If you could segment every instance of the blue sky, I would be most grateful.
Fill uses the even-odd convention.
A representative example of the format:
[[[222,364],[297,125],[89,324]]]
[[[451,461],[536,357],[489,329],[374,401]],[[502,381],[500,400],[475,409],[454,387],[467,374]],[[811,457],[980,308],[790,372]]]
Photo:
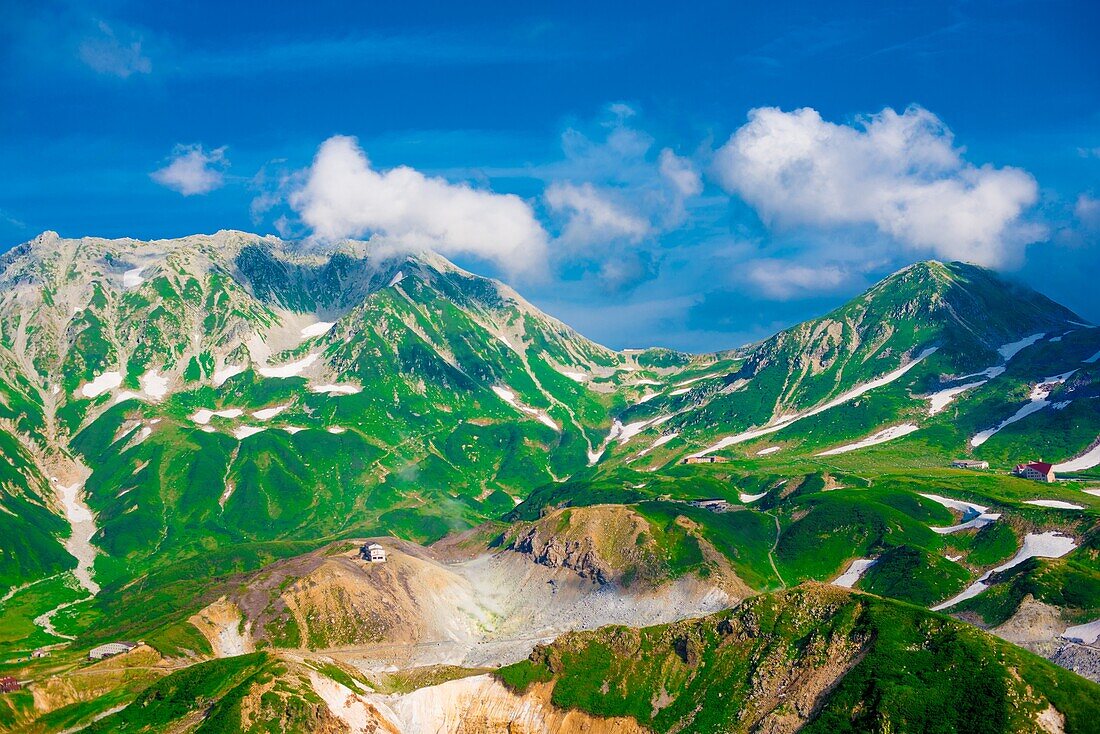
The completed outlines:
[[[3,0],[0,49],[0,249],[13,246],[48,228],[67,236],[169,237],[234,228],[312,241],[348,236],[377,238],[380,246],[433,247],[476,272],[503,277],[542,308],[613,348],[664,345],[698,351],[736,346],[833,307],[900,265],[927,258],[974,260],[1023,279],[1092,320],[1100,320],[1100,296],[1092,285],[1100,260],[1100,6],[1092,2],[558,3],[535,9],[500,3],[270,3],[265,5],[221,3],[19,3]]]

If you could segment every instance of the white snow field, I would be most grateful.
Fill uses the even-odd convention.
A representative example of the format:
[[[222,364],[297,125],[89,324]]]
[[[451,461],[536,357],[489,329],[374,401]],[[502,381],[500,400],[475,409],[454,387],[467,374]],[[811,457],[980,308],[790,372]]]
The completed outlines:
[[[142,391],[151,398],[158,399],[163,398],[168,392],[169,383],[167,378],[159,374],[156,369],[148,371],[143,375],[139,379]]]
[[[239,440],[242,440],[251,436],[257,434],[267,429],[265,427],[244,425],[246,426],[240,426],[232,430],[233,436]]]
[[[1043,409],[1050,405],[1048,398],[1054,387],[1065,382],[1076,370],[1072,370],[1063,374],[1049,377],[1035,385],[1029,396],[1030,401],[1018,409],[1016,413],[991,428],[981,431],[970,439],[971,446],[976,448],[982,445],[991,437],[1007,426],[1019,421],[1031,414]]]
[[[933,393],[925,398],[929,400],[929,415],[933,416],[944,410],[957,396],[966,391],[985,384],[986,380],[982,380],[948,388]]]
[[[122,381],[122,376],[120,372],[116,371],[107,371],[81,386],[80,390],[80,394],[87,398],[94,398],[104,393],[114,389],[120,386]]]
[[[1038,341],[1044,337],[1046,333],[1038,333],[1023,338],[1015,342],[1012,342],[1002,346],[997,350],[1006,362],[1010,361],[1014,356],[1022,350]]]
[[[216,411],[205,409],[199,409],[190,417],[192,421],[201,425],[206,425],[214,417],[218,417],[230,419],[237,418],[243,415],[244,411],[237,408],[232,408]]]
[[[315,323],[308,325],[300,330],[300,333],[303,339],[320,336],[328,332],[335,324],[335,322],[315,322]]]
[[[911,434],[920,428],[915,424],[907,423],[890,427],[857,442],[818,453],[817,456],[828,456],[846,453],[855,450],[887,442]]]
[[[215,371],[212,380],[214,387],[220,387],[226,381],[232,377],[245,371],[245,367],[236,365],[227,365],[220,369]]]
[[[311,392],[320,394],[345,395],[351,395],[356,394],[362,391],[361,387],[357,385],[347,384],[327,384],[323,385],[314,385],[309,388]]]
[[[285,404],[259,410],[252,413],[253,417],[259,420],[264,421],[276,416],[291,406],[288,404]]]
[[[1058,558],[1067,554],[1077,547],[1073,538],[1061,535],[1057,530],[1043,533],[1030,533],[1025,536],[1023,545],[1014,557],[1005,563],[987,572],[977,581],[958,595],[936,606],[932,607],[932,611],[939,611],[955,605],[967,599],[977,596],[989,587],[986,582],[992,574],[1010,569],[1033,557]]]
[[[1095,446],[1078,456],[1067,461],[1052,466],[1056,472],[1070,472],[1087,470],[1100,464],[1100,440],[1098,440]]]
[[[144,267],[138,267],[124,271],[122,279],[123,287],[128,288],[133,288],[138,286],[144,282],[144,280],[141,276],[141,273],[144,269]]]
[[[1051,500],[1037,499],[1035,500],[1025,500],[1024,504],[1049,508],[1072,510],[1084,510],[1083,506],[1078,505],[1067,502],[1056,500]]]
[[[274,367],[262,367],[257,370],[262,376],[272,378],[287,378],[297,376],[316,361],[318,357],[314,352],[301,359],[290,363]]]
[[[1100,636],[1100,618],[1091,622],[1079,625],[1068,627],[1060,636],[1067,640],[1075,641],[1085,644],[1094,644]]]
[[[874,565],[877,559],[855,559],[851,563],[846,571],[837,578],[831,582],[833,585],[851,589],[867,569]]]
[[[961,512],[963,522],[952,526],[944,527],[930,527],[931,531],[941,534],[949,534],[972,528],[979,528],[1000,518],[1000,513],[989,513],[987,507],[968,502],[956,500],[933,494],[921,493],[921,496],[936,502],[944,506]]]
[[[515,393],[511,390],[503,387],[493,386],[492,389],[497,396],[523,413],[533,416],[538,420],[556,431],[562,431],[559,425],[547,414],[543,411],[530,407],[518,401]]]

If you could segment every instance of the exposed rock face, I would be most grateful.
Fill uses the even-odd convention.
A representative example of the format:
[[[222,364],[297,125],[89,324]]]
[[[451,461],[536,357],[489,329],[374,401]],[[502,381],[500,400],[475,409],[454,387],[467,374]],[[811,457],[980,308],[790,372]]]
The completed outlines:
[[[535,685],[521,696],[514,693],[490,676],[481,675],[421,689],[402,697],[392,704],[392,710],[403,734],[517,734],[639,734],[650,731],[629,717],[599,718],[583,712],[561,710],[550,703],[551,686]]]
[[[1065,620],[1059,609],[1039,601],[1029,594],[1024,598],[1011,618],[991,631],[1000,637],[1022,647],[1095,682],[1100,682],[1100,648],[1094,645],[1083,645],[1063,640],[1059,636],[1072,623]]]
[[[552,568],[567,568],[573,570],[582,577],[591,579],[600,584],[608,584],[615,574],[606,561],[600,556],[595,547],[595,541],[590,537],[568,540],[553,536],[547,537],[541,532],[539,526],[532,526],[513,541],[512,549],[520,553],[529,554],[535,562]]]

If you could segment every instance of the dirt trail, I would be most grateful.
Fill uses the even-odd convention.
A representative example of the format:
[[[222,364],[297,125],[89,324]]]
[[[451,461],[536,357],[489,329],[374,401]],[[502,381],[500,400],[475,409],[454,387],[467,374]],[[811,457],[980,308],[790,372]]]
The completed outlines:
[[[786,589],[787,585],[777,568],[774,557],[774,553],[780,540],[781,532],[781,526],[778,517],[769,513],[765,513],[772,516],[775,522],[776,528],[776,538],[769,552],[769,561],[774,573],[779,580],[782,589]]]

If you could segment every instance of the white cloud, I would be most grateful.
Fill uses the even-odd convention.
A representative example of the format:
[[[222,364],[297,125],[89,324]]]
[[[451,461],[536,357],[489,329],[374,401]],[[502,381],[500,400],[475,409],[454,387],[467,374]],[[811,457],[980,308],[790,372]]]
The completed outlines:
[[[688,159],[678,156],[670,148],[666,148],[661,151],[659,158],[659,170],[662,176],[674,185],[682,196],[687,197],[698,195],[702,190],[702,183],[700,175]]]
[[[134,74],[148,74],[153,70],[151,61],[142,51],[142,38],[131,32],[127,34],[129,38],[125,40],[120,39],[113,28],[105,22],[101,21],[97,25],[98,33],[83,40],[77,50],[81,61],[96,72],[125,79]]]
[[[1080,194],[1076,202],[1074,211],[1077,218],[1087,229],[1100,229],[1100,199],[1095,198],[1085,194]]]
[[[630,242],[638,242],[650,233],[650,225],[647,219],[634,215],[615,203],[608,192],[597,190],[590,182],[579,185],[558,182],[550,185],[545,192],[545,198],[550,210],[565,215],[565,224],[560,235],[560,240],[567,245],[584,245],[618,239],[624,239]]]
[[[627,123],[638,114],[626,104],[616,103],[606,109],[607,117],[594,128],[600,132],[594,137],[576,128],[568,128],[562,135],[563,161],[542,167],[539,172],[549,183],[543,197],[559,229],[558,241],[567,247],[570,254],[582,253],[589,261],[612,260],[599,266],[602,273],[650,273],[650,268],[622,268],[620,260],[631,256],[631,250],[647,248],[655,237],[679,226],[685,220],[685,201],[702,192],[702,180],[693,162],[666,148],[654,155],[654,138]],[[615,276],[615,283],[625,283],[627,279]]]
[[[743,268],[748,278],[764,294],[771,298],[782,300],[813,296],[825,292],[835,290],[849,282],[850,276],[846,269],[836,265],[822,265],[808,266],[785,260],[773,259],[763,259],[747,263]]]
[[[914,250],[995,267],[1020,260],[1024,245],[1044,237],[1044,227],[1022,221],[1022,214],[1037,201],[1037,182],[1025,171],[1009,167],[975,166],[963,160],[963,150],[954,145],[953,135],[933,113],[915,106],[899,114],[888,108],[851,126],[825,122],[814,109],[804,108],[788,113],[772,107],[751,110],[748,123],[736,131],[716,155],[715,169],[724,186],[754,207],[768,225],[825,227],[869,225]]]
[[[206,152],[200,144],[193,145],[178,145],[174,151],[172,160],[168,165],[150,174],[155,181],[186,196],[206,194],[224,184],[223,170],[229,165],[225,155],[226,147],[222,147]]]
[[[528,203],[517,196],[475,189],[465,184],[453,184],[441,178],[432,178],[404,165],[385,171],[374,170],[354,137],[334,136],[323,142],[302,181],[289,193],[288,202],[317,238],[327,241],[375,234],[400,247],[429,248],[448,256],[459,254],[472,255],[493,261],[512,274],[536,272],[546,260],[547,236]]]

